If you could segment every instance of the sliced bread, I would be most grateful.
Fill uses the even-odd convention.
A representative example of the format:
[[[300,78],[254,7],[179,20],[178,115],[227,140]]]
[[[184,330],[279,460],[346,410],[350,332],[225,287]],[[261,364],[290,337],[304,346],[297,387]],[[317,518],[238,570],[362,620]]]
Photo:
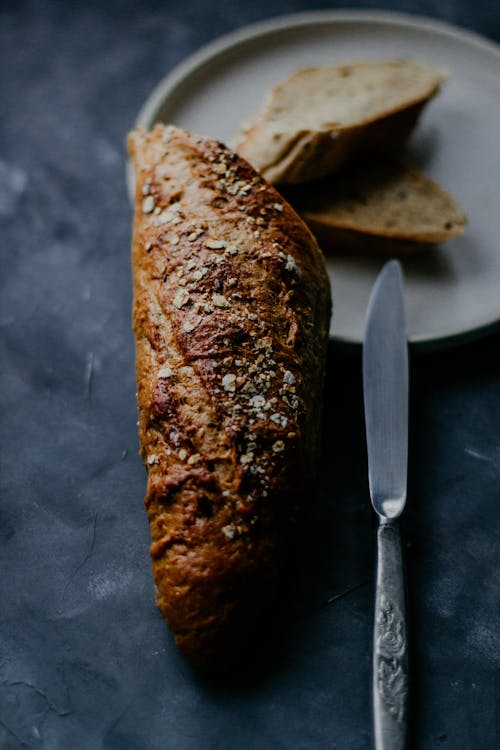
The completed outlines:
[[[362,62],[338,66],[312,67],[300,70],[269,92],[262,110],[251,124],[237,135],[235,147],[239,154],[249,161],[271,183],[297,183],[318,179],[334,171],[345,161],[363,151],[377,151],[395,148],[405,140],[413,128],[425,103],[436,94],[445,78],[443,71],[430,66],[408,60],[392,60],[379,62]]]
[[[360,250],[398,255],[406,254],[461,234],[467,219],[456,199],[435,182],[417,171],[401,164],[377,161],[370,163],[356,163],[335,176],[299,187],[289,188],[286,194],[291,203],[308,224],[325,250]]]

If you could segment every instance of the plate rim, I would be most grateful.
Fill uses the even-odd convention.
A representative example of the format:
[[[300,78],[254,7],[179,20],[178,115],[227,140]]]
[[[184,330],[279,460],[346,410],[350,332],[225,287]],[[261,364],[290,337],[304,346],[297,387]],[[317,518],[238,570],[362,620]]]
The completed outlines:
[[[393,11],[356,9],[352,10],[332,9],[283,14],[245,25],[222,35],[203,45],[178,63],[154,86],[141,107],[135,119],[134,126],[148,129],[153,125],[154,114],[167,96],[171,96],[177,87],[202,66],[212,61],[219,55],[229,52],[243,43],[247,43],[267,35],[296,28],[304,28],[321,23],[341,24],[348,23],[372,23],[419,30],[436,32],[458,42],[475,48],[492,56],[500,63],[500,45],[479,33],[445,21],[427,16]],[[432,334],[421,332],[407,337],[412,349],[431,350],[445,348],[473,340],[496,330],[500,325],[500,308],[494,319],[490,316],[482,322],[477,323],[471,328]],[[134,176],[131,163],[129,158],[126,164],[126,183],[129,200],[134,201]],[[358,348],[363,340],[330,334],[330,340],[343,346]]]
[[[496,56],[500,60],[500,45],[476,32],[428,16],[387,11],[341,10],[320,10],[301,13],[285,14],[247,25],[218,37],[204,45],[176,65],[153,89],[139,111],[135,126],[150,127],[152,114],[167,92],[172,90],[188,76],[191,72],[221,53],[229,51],[240,44],[277,31],[285,31],[293,27],[304,27],[314,25],[320,22],[331,22],[346,23],[355,22],[374,23],[417,28],[423,31],[431,30],[473,45]]]

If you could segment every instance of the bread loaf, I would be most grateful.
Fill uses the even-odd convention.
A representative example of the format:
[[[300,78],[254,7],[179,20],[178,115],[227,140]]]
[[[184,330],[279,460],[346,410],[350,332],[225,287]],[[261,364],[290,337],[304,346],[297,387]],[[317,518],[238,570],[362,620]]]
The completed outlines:
[[[294,207],[308,224],[324,249],[358,251],[399,256],[413,252],[462,234],[466,221],[466,216],[454,197],[435,182],[416,170],[395,162],[381,161],[370,162],[363,160],[324,180],[289,189],[286,194]]]
[[[220,144],[173,127],[156,126],[151,133],[136,129],[129,137],[129,149],[135,167],[136,191],[132,254],[134,286],[133,323],[135,333],[140,446],[148,472],[146,503],[152,538],[151,555],[158,605],[183,652],[199,665],[216,669],[249,645],[248,633],[276,585],[289,534],[305,501],[311,497],[311,482],[317,457],[323,374],[330,315],[330,289],[322,255],[309,230],[283,198],[245,162]]]
[[[235,149],[272,183],[299,183],[321,178],[335,171],[346,161],[362,152],[378,152],[397,148],[407,137],[413,128],[426,102],[437,93],[445,77],[443,72],[427,65],[407,60],[392,60],[379,62],[360,62],[347,65],[315,67],[300,70],[272,90],[268,95],[262,110],[255,120],[236,137]]]

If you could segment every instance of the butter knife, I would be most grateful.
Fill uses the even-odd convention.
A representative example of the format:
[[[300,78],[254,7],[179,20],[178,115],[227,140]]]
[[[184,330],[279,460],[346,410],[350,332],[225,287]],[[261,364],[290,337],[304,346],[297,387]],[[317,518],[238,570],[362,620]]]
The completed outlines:
[[[406,500],[408,444],[408,351],[406,333],[402,270],[398,261],[392,260],[385,264],[375,282],[368,305],[363,350],[363,383],[370,494],[373,507],[378,516],[377,547],[377,561],[373,653],[373,706],[375,750],[402,750],[405,746],[407,723],[408,670],[408,648],[406,618],[404,574],[400,534],[397,520],[404,508]]]

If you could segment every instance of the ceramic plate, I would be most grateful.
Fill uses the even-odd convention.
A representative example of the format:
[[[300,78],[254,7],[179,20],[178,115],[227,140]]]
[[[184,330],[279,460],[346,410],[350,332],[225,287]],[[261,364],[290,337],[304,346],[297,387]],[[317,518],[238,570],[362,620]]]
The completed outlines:
[[[156,87],[139,114],[138,124],[149,129],[156,121],[169,122],[228,143],[241,123],[253,117],[268,89],[301,67],[319,64],[402,57],[417,59],[449,70],[451,76],[440,93],[426,109],[407,147],[407,160],[438,181],[458,198],[470,219],[464,236],[403,261],[409,340],[414,343],[431,345],[460,340],[465,335],[477,334],[500,321],[500,100],[500,47],[473,34],[439,22],[396,14],[334,11],[289,16],[240,30],[209,45],[183,63]],[[333,256],[327,258],[334,300],[331,334],[334,339],[355,344],[363,341],[365,309],[373,281],[383,261],[376,258]]]

